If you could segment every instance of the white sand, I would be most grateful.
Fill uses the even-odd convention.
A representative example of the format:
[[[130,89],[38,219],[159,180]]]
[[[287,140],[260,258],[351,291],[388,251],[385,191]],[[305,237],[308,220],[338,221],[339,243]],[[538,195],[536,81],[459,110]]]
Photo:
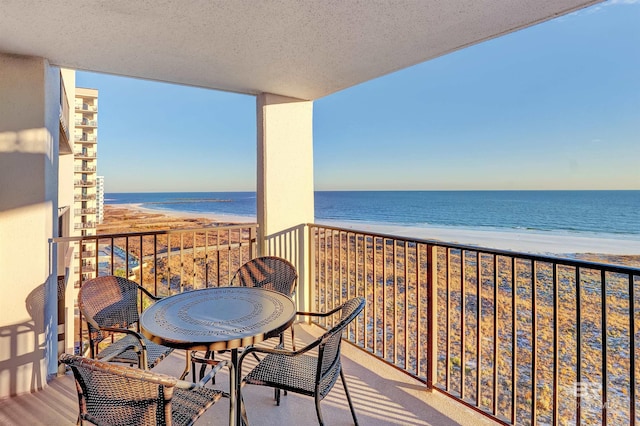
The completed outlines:
[[[640,255],[640,237],[627,235],[597,235],[589,236],[582,234],[574,234],[553,232],[481,230],[475,229],[434,227],[415,227],[395,225],[372,224],[357,222],[333,221],[319,221],[315,223],[344,228],[381,234],[400,236],[411,238],[431,240],[505,250],[543,254],[591,253],[621,255]],[[145,208],[138,204],[112,204],[112,206],[126,208],[143,212],[159,214],[175,217],[204,218],[219,222],[232,223],[255,223],[257,218],[248,216],[240,216],[206,213],[193,213]]]
[[[324,221],[329,225],[384,234],[431,240],[505,250],[542,254],[596,253],[601,254],[609,254],[640,255],[640,237],[633,239],[629,236],[597,235],[591,236],[566,234],[558,232],[511,231],[483,230],[458,228],[414,227],[395,225],[380,225]]]
[[[229,215],[214,213],[192,212],[175,211],[171,210],[155,209],[146,207],[142,207],[142,204],[132,203],[134,204],[107,204],[110,206],[129,209],[145,213],[157,214],[161,214],[172,217],[187,218],[205,218],[216,222],[233,223],[256,223],[256,218],[251,216]]]

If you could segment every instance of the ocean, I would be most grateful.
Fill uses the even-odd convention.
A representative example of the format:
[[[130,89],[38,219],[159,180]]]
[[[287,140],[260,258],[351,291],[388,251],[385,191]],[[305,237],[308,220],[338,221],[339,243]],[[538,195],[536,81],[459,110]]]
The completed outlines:
[[[496,231],[524,231],[549,232],[582,236],[640,240],[640,190],[623,191],[319,191],[315,192],[315,214],[317,223],[329,223],[372,224]],[[105,204],[140,204],[141,207],[167,211],[250,217],[256,218],[256,196],[254,192],[178,192],[174,193],[105,193]]]

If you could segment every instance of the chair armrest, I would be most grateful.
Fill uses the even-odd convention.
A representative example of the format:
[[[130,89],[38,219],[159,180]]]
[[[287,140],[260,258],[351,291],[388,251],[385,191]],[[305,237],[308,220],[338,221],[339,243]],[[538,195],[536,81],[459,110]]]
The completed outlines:
[[[163,298],[154,295],[142,286],[138,285],[139,290],[141,291],[147,296],[154,301],[158,301],[159,300]]]
[[[124,328],[114,327],[100,327],[101,332],[102,331],[107,331],[127,334],[132,335],[138,340],[141,346],[142,350],[146,350],[146,344],[145,344],[143,336],[138,332],[137,331]]]
[[[197,388],[203,387],[224,367],[229,365],[229,362],[225,360],[219,361],[209,360],[205,361],[212,361],[206,364],[215,365],[210,372],[206,375],[197,383],[195,383],[183,380],[178,380],[175,387],[183,389],[190,390]]]
[[[296,312],[296,315],[311,316],[326,317],[334,314],[342,309],[342,306],[339,306],[328,312],[308,312],[300,311]]]
[[[285,350],[281,344],[273,348],[262,348],[254,346],[250,346],[244,349],[240,357],[240,361],[248,354],[254,352],[262,353],[267,354],[274,354],[288,356],[296,356],[307,352],[313,349],[320,344],[320,340],[317,340],[305,347],[296,351]]]

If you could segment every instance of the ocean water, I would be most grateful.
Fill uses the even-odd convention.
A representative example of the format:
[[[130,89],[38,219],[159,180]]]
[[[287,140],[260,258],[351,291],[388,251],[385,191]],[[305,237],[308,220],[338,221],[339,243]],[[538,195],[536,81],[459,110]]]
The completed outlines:
[[[640,191],[316,191],[315,196],[315,216],[318,223],[348,222],[353,223],[395,225],[419,227],[435,227],[509,231],[548,231],[592,236],[605,235],[620,238],[640,239]],[[222,215],[256,217],[256,195],[252,192],[212,192],[208,193],[109,193],[105,195],[105,204],[134,203],[152,209],[194,213],[207,213]]]

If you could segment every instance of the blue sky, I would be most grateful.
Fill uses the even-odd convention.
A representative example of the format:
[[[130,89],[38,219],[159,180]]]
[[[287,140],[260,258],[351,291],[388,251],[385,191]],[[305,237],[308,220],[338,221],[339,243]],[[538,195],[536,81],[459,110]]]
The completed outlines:
[[[482,43],[314,101],[314,176],[316,190],[424,189],[429,190],[484,189],[640,189],[640,0],[611,1],[508,35]],[[234,191],[256,190],[256,128],[255,97],[79,71],[75,85],[99,89],[98,173],[105,176],[106,192]]]

